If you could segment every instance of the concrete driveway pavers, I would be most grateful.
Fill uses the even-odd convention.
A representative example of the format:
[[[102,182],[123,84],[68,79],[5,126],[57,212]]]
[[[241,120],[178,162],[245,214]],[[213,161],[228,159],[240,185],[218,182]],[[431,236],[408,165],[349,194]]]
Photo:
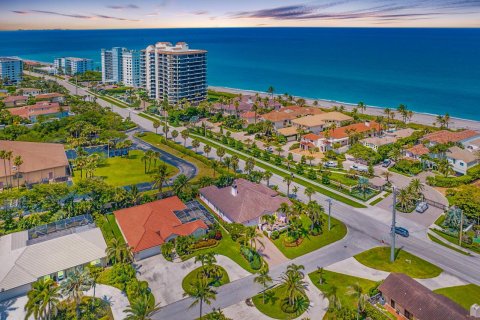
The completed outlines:
[[[163,306],[173,303],[184,298],[183,295],[184,291],[182,287],[182,282],[185,276],[196,268],[200,267],[200,263],[195,263],[193,258],[180,263],[166,261],[162,255],[157,255],[152,257],[142,260],[137,263],[139,272],[138,277],[140,280],[144,280],[148,282],[157,303]],[[221,266],[226,270],[231,282],[248,276],[251,274],[242,268],[232,260],[226,256],[216,255],[217,264]]]

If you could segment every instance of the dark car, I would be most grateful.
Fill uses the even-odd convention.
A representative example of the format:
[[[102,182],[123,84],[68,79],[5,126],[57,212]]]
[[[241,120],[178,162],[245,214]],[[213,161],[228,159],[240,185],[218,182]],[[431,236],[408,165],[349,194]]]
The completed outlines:
[[[391,164],[391,160],[389,159],[385,159],[382,164],[382,167],[388,168]]]
[[[409,237],[409,231],[406,229],[402,227],[395,227],[395,233],[401,236],[405,237]]]

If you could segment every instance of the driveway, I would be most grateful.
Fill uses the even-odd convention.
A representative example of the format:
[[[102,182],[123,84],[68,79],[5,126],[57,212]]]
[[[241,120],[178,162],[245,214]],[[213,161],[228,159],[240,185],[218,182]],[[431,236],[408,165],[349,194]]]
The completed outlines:
[[[173,303],[184,298],[183,295],[184,291],[182,287],[182,282],[185,276],[196,268],[200,267],[200,263],[195,263],[193,258],[186,261],[177,263],[166,261],[162,255],[157,255],[138,262],[138,279],[147,281],[152,292],[155,297],[156,302],[163,306]],[[245,270],[228,257],[220,255],[216,255],[217,264],[221,266],[226,270],[231,283],[232,282],[250,275],[250,273]]]
[[[264,259],[267,263],[270,268],[273,266],[281,264],[289,260],[275,245],[270,239],[262,234],[263,237],[259,240],[256,240],[257,248],[259,253]]]

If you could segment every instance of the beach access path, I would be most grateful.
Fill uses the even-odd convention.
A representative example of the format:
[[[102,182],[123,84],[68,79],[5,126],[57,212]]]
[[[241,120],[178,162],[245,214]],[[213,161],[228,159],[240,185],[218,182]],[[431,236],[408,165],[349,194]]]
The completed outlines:
[[[301,98],[305,99],[307,104],[312,105],[314,101],[318,101],[318,106],[324,108],[332,108],[335,106],[344,106],[346,111],[350,111],[357,106],[356,104],[322,99],[316,99],[294,96],[295,99]],[[480,121],[465,119],[451,117],[451,121],[449,124],[449,128],[454,129],[464,129],[480,130]],[[256,91],[213,86],[208,87],[212,90],[226,92],[235,94],[252,95],[258,93],[261,97],[270,96],[268,93]],[[436,115],[418,112],[415,112],[410,122],[432,126],[436,119]],[[384,116],[384,107],[367,106],[365,113],[374,116]],[[396,107],[391,107],[392,111],[396,111]]]

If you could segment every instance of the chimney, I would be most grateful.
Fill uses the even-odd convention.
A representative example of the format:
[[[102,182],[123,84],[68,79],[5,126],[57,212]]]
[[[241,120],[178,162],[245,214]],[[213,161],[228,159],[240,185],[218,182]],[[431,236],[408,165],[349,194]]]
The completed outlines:
[[[232,196],[237,196],[238,194],[238,188],[236,184],[236,182],[234,182],[231,187],[231,192]]]
[[[367,121],[365,121],[365,126],[370,127],[370,123],[367,119]]]
[[[480,318],[480,305],[476,304],[473,304],[470,308],[470,316],[474,318]]]

